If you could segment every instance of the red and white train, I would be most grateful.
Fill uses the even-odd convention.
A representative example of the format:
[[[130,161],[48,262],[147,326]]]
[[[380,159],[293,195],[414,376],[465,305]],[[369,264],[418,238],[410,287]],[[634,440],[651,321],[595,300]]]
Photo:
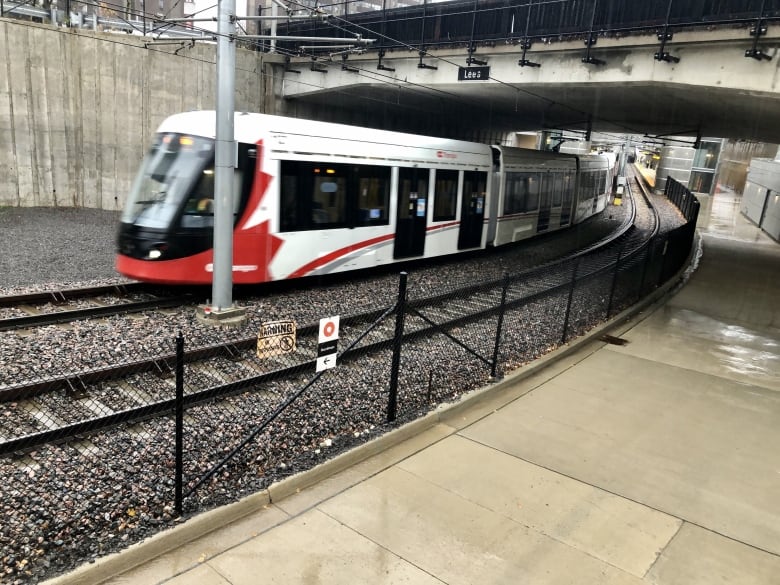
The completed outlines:
[[[233,282],[240,285],[366,268],[406,260],[441,256],[506,244],[573,225],[605,209],[613,180],[610,159],[604,156],[577,156],[421,136],[259,114],[235,113],[234,126],[238,152],[234,178]],[[213,110],[175,114],[161,124],[133,184],[120,223],[116,268],[120,274],[142,281],[169,284],[209,284],[212,280],[214,168],[216,117]]]

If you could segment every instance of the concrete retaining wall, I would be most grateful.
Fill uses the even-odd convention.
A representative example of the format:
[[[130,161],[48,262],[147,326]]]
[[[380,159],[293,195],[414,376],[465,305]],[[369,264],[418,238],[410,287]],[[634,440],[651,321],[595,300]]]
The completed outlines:
[[[144,46],[145,39],[124,34],[93,33],[82,29],[59,28],[15,20],[0,19],[0,206],[90,207],[111,210],[121,208],[135,173],[159,122],[171,113],[184,110],[215,108],[216,44],[200,43],[173,54],[179,45]],[[236,110],[263,112],[265,86],[262,74],[262,54],[238,49],[236,72]]]

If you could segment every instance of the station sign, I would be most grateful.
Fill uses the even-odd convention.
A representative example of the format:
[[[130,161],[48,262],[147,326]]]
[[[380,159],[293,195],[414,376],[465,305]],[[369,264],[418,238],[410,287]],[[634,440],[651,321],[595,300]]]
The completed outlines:
[[[458,81],[487,81],[490,77],[490,66],[475,66],[473,67],[459,67],[458,74]]]
[[[336,366],[337,343],[339,336],[339,316],[320,319],[319,325],[318,346],[316,365],[316,373]]]
[[[274,321],[261,324],[257,342],[257,357],[262,359],[278,355],[288,354],[294,352],[296,348],[296,344],[297,326],[295,321]]]

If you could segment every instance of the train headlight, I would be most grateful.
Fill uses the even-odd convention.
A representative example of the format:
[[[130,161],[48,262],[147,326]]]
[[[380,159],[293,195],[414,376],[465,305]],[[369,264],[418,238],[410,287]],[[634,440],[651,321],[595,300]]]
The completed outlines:
[[[152,246],[149,250],[147,254],[147,259],[152,260],[156,260],[161,258],[168,247],[166,243],[159,243]]]

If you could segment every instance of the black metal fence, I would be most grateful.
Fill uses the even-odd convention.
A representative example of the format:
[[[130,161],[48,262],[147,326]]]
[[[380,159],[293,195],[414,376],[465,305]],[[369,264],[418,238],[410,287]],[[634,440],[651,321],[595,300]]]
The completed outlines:
[[[342,308],[333,367],[317,371],[318,353],[334,351],[333,343],[320,344],[319,308],[295,308],[304,315],[293,336],[286,327],[268,329],[282,333],[261,343],[240,330],[213,329],[206,338],[171,332],[144,345],[159,357],[156,368],[86,389],[76,387],[58,394],[64,408],[44,422],[34,399],[0,402],[0,466],[4,512],[0,530],[0,544],[15,552],[4,560],[6,575],[50,576],[142,539],[175,522],[174,518],[232,502],[294,473],[311,468],[406,421],[410,421],[549,352],[636,303],[678,271],[690,253],[699,204],[686,189],[669,178],[666,193],[686,217],[684,226],[661,234],[637,250],[610,250],[481,283],[433,290],[410,274],[400,276],[397,289],[371,307]],[[116,358],[123,348],[122,339],[105,339],[106,354],[91,356],[92,361]],[[22,436],[11,436],[11,418],[30,420]],[[73,430],[68,440],[61,429],[55,441],[49,440],[55,427]],[[113,426],[92,432],[108,416]],[[77,409],[94,411],[89,423]]]

